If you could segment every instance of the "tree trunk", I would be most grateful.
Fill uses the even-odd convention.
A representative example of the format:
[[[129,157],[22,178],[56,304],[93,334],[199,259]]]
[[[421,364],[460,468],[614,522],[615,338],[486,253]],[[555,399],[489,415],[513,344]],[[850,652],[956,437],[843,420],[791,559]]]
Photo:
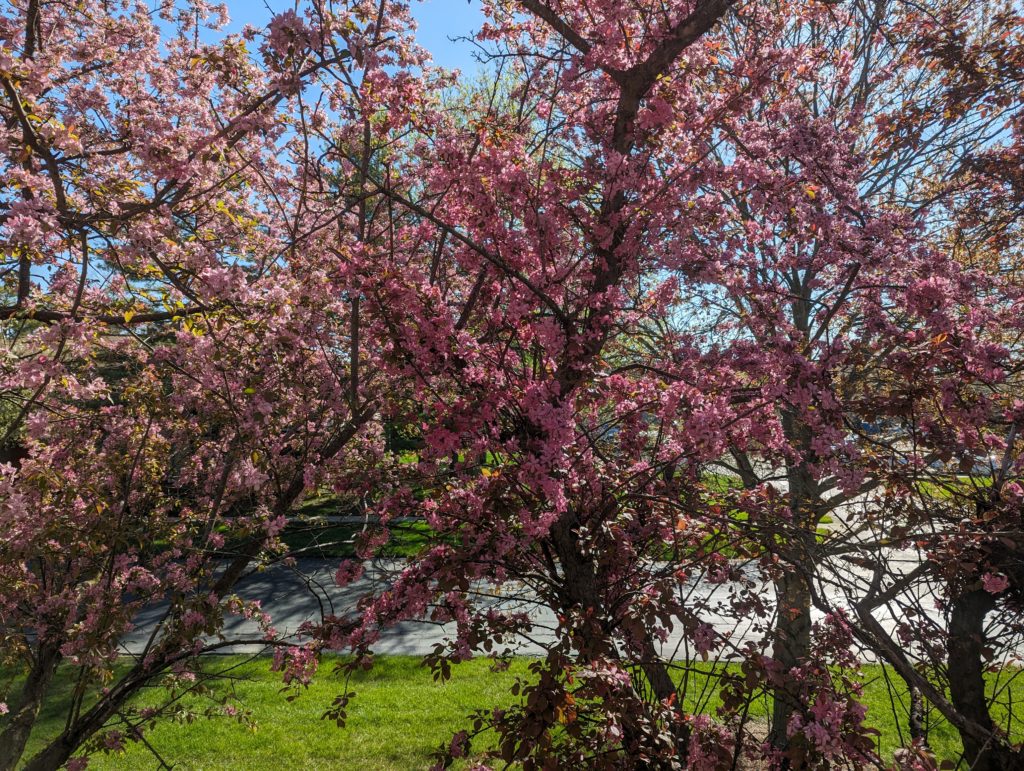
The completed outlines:
[[[62,732],[51,740],[49,744],[33,756],[22,766],[21,771],[55,771],[63,766],[81,746],[84,742],[104,727],[109,719],[116,714],[132,698],[136,695],[141,687],[152,680],[153,674],[147,674],[141,663],[137,663],[127,675],[88,711],[81,715]]]
[[[810,588],[802,572],[788,570],[775,583],[777,602],[777,616],[773,655],[785,674],[794,667],[802,665],[810,654],[811,640],[811,597]],[[769,739],[773,746],[785,750],[789,745],[787,727],[794,713],[802,707],[800,695],[789,690],[786,686],[787,681],[775,687],[772,712],[772,723]]]
[[[44,644],[40,646],[37,659],[22,687],[19,706],[10,719],[10,723],[0,736],[0,771],[12,771],[20,760],[57,667],[61,659],[59,649],[55,646]]]
[[[56,771],[66,764],[83,742],[103,727],[109,717],[116,713],[129,696],[126,694],[116,699],[98,705],[99,709],[92,710],[85,720],[76,721],[74,725],[60,734],[22,765],[21,771]]]
[[[786,731],[793,714],[803,706],[801,695],[790,688],[791,679],[787,675],[790,669],[802,665],[810,655],[811,641],[811,584],[815,571],[814,553],[818,516],[814,507],[820,500],[820,486],[810,464],[815,455],[812,449],[812,432],[794,409],[784,408],[780,415],[784,433],[788,441],[801,451],[801,460],[786,465],[789,506],[792,517],[790,533],[783,530],[788,566],[775,582],[777,617],[774,638],[773,656],[783,670],[783,681],[774,687],[771,725],[769,740],[773,747],[782,750],[790,749],[791,743]]]
[[[569,517],[565,517],[551,528],[550,539],[562,566],[564,596],[552,603],[553,609],[568,612],[578,608],[590,609],[589,622],[576,630],[584,644],[580,648],[581,654],[588,658],[603,657],[618,659],[619,655],[613,642],[601,627],[600,619],[607,618],[606,607],[601,598],[593,561],[579,552],[577,537],[573,530],[574,521]],[[643,657],[640,666],[657,700],[663,702],[678,692],[667,665],[658,655],[652,638],[648,635],[644,645]],[[685,765],[689,744],[690,728],[680,720],[672,729],[676,756],[674,760]],[[628,719],[623,725],[626,745],[639,748],[647,744],[650,737]]]
[[[989,593],[979,588],[962,594],[952,599],[947,662],[951,701],[959,713],[991,733],[990,739],[984,741],[974,735],[961,731],[965,759],[971,771],[1007,771],[1020,768],[1024,762],[1024,754],[1012,750],[996,735],[986,699],[984,675],[984,617],[995,607],[995,598]]]
[[[57,771],[69,760],[75,748],[68,748],[63,741],[59,740],[53,742],[26,762],[20,771]]]

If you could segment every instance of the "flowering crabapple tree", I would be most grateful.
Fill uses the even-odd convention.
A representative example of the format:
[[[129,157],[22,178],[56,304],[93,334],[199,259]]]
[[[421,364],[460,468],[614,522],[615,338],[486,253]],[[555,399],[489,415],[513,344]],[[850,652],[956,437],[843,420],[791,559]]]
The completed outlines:
[[[951,201],[971,187],[964,177],[965,165],[948,159],[987,152],[1019,105],[1003,98],[993,109],[949,110],[944,73],[930,65],[929,51],[950,33],[917,8],[878,5],[868,14],[834,7],[808,21],[797,16],[777,33],[815,48],[814,65],[777,78],[768,97],[732,125],[715,150],[724,172],[703,192],[712,217],[689,247],[690,261],[680,264],[699,310],[690,315],[685,330],[732,340],[744,382],[772,395],[774,410],[765,416],[778,441],[731,451],[720,464],[743,485],[739,497],[778,495],[785,507],[766,508],[731,526],[759,544],[777,593],[770,668],[763,677],[775,686],[771,742],[795,759],[816,742],[804,731],[815,696],[801,676],[827,663],[813,657],[812,610],[815,593],[833,594],[868,550],[884,564],[892,555],[892,544],[934,526],[934,501],[919,486],[930,465],[968,458],[978,447],[954,447],[924,426],[937,418],[964,429],[962,416],[947,408],[952,397],[1006,382],[1001,363],[1015,360],[993,342],[1005,327],[1005,313],[961,312],[984,292],[1006,296],[988,277],[967,270],[944,244]],[[1002,23],[984,26],[985,8],[969,9],[978,38],[1007,50]],[[932,305],[938,292],[947,311]]]
[[[1011,735],[1016,713],[1006,696],[1005,676],[1014,671],[1020,655],[1020,529],[1022,460],[1020,450],[1021,369],[1020,186],[1015,174],[1020,155],[1022,37],[1020,15],[1003,9],[968,9],[953,9],[917,27],[921,53],[928,69],[938,74],[936,94],[930,101],[933,117],[948,125],[962,120],[979,127],[995,116],[996,139],[963,147],[959,163],[931,180],[929,228],[932,243],[964,266],[965,283],[946,283],[940,295],[919,297],[914,310],[918,318],[932,317],[942,330],[931,342],[942,351],[941,366],[920,369],[921,390],[907,425],[907,444],[926,446],[939,463],[915,470],[903,487],[902,520],[881,532],[886,543],[913,547],[923,558],[910,573],[888,570],[884,550],[863,543],[859,554],[872,568],[870,584],[851,592],[862,641],[888,662],[960,732],[966,762],[973,768],[995,769],[1019,767],[1022,756]],[[884,629],[877,616],[907,619],[893,629]],[[918,736],[915,751],[927,750],[926,736]]]
[[[1013,17],[998,17],[966,58],[948,52],[961,38],[934,8],[801,2],[488,0],[478,41],[491,69],[486,86],[452,100],[453,77],[430,68],[403,1],[313,2],[275,17],[267,29],[206,43],[218,12],[200,0],[166,6],[159,25],[144,2],[63,4],[21,0],[0,15],[4,173],[0,511],[0,633],[5,664],[21,667],[0,732],[0,766],[48,769],[142,739],[161,711],[138,711],[131,697],[159,678],[193,689],[201,654],[238,642],[222,631],[226,615],[255,616],[289,682],[309,682],[322,650],[353,652],[349,667],[365,666],[385,628],[411,618],[454,623],[455,635],[427,658],[439,676],[477,653],[503,664],[523,637],[544,649],[509,709],[482,712],[439,753],[441,765],[464,755],[533,767],[860,767],[882,763],[866,720],[857,655],[864,647],[886,661],[961,731],[972,763],[1000,736],[977,712],[977,678],[914,668],[923,634],[880,624],[875,609],[938,581],[951,605],[982,590],[984,612],[1012,616],[1017,550],[1005,544],[1018,512],[1015,402],[1007,396],[1019,356],[1020,282],[965,260],[955,238],[972,211],[1000,211],[994,196],[1016,184],[1001,162],[1019,146],[1019,113],[1010,93]],[[289,649],[258,606],[233,592],[244,573],[285,553],[280,533],[306,495],[322,488],[365,503],[374,520],[335,580],[356,581],[398,517],[422,518],[431,542],[358,605],[306,627],[307,643]],[[970,525],[951,527],[963,489],[943,499],[922,486],[929,463],[971,460],[983,446],[1001,450],[1000,475]],[[71,666],[76,684],[64,730],[31,759],[21,756],[59,665]],[[926,628],[951,662],[979,662],[976,611],[970,624]],[[126,671],[113,668],[136,614],[157,607],[162,619]],[[415,463],[396,463],[384,425],[420,443]],[[911,546],[922,556],[906,576],[888,566],[892,546]],[[1016,244],[1010,225],[987,248],[1000,266]],[[997,56],[990,81],[963,65]],[[500,739],[493,754],[473,744],[488,729]],[[751,718],[763,694],[772,702],[768,722]],[[349,692],[325,713],[343,723]],[[1014,749],[1001,738],[995,763],[1012,762]],[[540,605],[556,620],[550,629],[529,612]],[[911,762],[931,762],[919,740]]]
[[[369,176],[371,187],[416,218],[382,274],[402,278],[367,294],[397,333],[385,364],[416,383],[415,409],[405,419],[422,427],[424,444],[417,470],[425,484],[444,472],[446,488],[422,502],[413,483],[378,502],[380,518],[420,513],[441,538],[398,576],[385,594],[367,599],[359,618],[339,618],[316,631],[322,647],[369,651],[385,625],[425,614],[457,622],[458,635],[431,659],[441,672],[477,651],[501,651],[511,636],[538,634],[528,615],[473,601],[481,586],[525,593],[554,611],[558,625],[519,707],[479,716],[475,729],[497,728],[503,761],[716,766],[768,752],[747,721],[748,681],[725,675],[725,710],[716,723],[683,707],[694,698],[675,682],[688,665],[671,660],[729,650],[753,677],[765,671],[763,648],[723,636],[709,621],[770,613],[753,580],[726,557],[746,544],[724,542],[723,512],[702,472],[728,450],[784,452],[773,406],[780,396],[779,370],[755,371],[751,345],[713,346],[689,333],[663,338],[649,357],[635,350],[649,319],[679,311],[680,281],[705,281],[728,266],[734,235],[719,224],[731,213],[724,199],[704,192],[737,183],[738,168],[724,166],[714,149],[768,97],[777,71],[802,72],[809,89],[820,49],[784,32],[792,17],[813,25],[822,9],[744,7],[726,24],[726,4],[704,3],[666,8],[529,3],[488,5],[492,21],[482,32],[509,91],[457,117],[433,114],[411,160],[420,186],[404,191],[402,172],[385,166]],[[819,677],[806,711],[782,725],[814,737],[807,754],[868,762],[874,755],[852,684]],[[835,215],[836,238],[851,252],[868,251],[893,225],[868,225],[841,212]],[[791,515],[762,488],[734,503],[770,522]],[[403,102],[386,105],[397,132],[418,132],[428,120]],[[813,653],[845,663],[847,637],[824,635]],[[803,206],[809,181],[794,177],[788,197]],[[726,587],[715,600],[693,591],[697,580]],[[842,276],[843,253],[832,246],[826,272]],[[672,630],[683,632],[683,657],[663,645]],[[848,181],[836,180],[843,202],[858,198]],[[448,751],[468,753],[472,736],[463,734]],[[781,680],[797,661],[770,664]],[[349,581],[359,570],[345,565],[338,580]],[[764,160],[764,175],[786,175]]]
[[[410,114],[400,102],[386,112],[404,136],[430,128],[413,146],[419,186],[406,190],[399,169],[380,168],[369,185],[416,218],[386,275],[401,274],[401,295],[373,292],[397,335],[388,362],[396,375],[416,379],[416,401],[405,421],[422,427],[421,485],[446,477],[444,491],[420,501],[414,481],[378,505],[380,518],[420,513],[441,538],[355,618],[339,618],[318,630],[319,646],[367,652],[387,624],[423,615],[456,622],[458,635],[431,659],[443,677],[452,661],[501,648],[515,635],[554,634],[518,708],[479,714],[473,729],[497,728],[504,762],[728,766],[748,755],[797,766],[876,762],[854,663],[855,630],[840,607],[812,634],[815,568],[823,560],[869,549],[861,541],[929,525],[927,507],[899,511],[900,494],[917,493],[921,466],[949,453],[936,433],[921,432],[918,408],[932,409],[945,392],[967,393],[1006,353],[988,342],[999,315],[958,316],[982,280],[935,246],[919,177],[935,172],[953,149],[975,150],[993,138],[976,114],[940,127],[934,147],[920,148],[921,135],[935,135],[936,80],[901,80],[921,53],[914,31],[927,15],[783,4],[726,11],[712,3],[680,7],[525,2],[487,5],[492,20],[481,33],[501,78],[463,116]],[[718,651],[739,658],[744,678],[720,670],[724,706],[714,721],[692,715],[685,660]],[[694,296],[728,311],[713,334],[672,324],[649,346],[651,322],[695,314]],[[478,601],[497,586],[554,610],[557,628],[541,631],[526,614]],[[761,640],[733,641],[709,622],[752,615],[763,619]],[[749,702],[766,686],[775,701],[766,744],[747,720]],[[743,489],[725,494],[704,474],[727,454]],[[827,516],[860,501],[856,518],[822,541],[817,530]],[[463,732],[445,751],[450,756],[470,752],[473,735]],[[724,587],[724,602],[694,591],[698,581]],[[775,584],[778,605],[758,593],[761,576]],[[671,631],[682,631],[682,655],[662,645]],[[350,581],[360,568],[345,564],[338,581]],[[778,467],[787,486],[783,496],[772,483]],[[753,555],[746,570],[727,557]],[[864,430],[882,420],[888,435]],[[343,719],[347,694],[331,714]]]
[[[277,16],[266,29],[203,43],[225,12],[202,1],[165,4],[157,17],[146,2],[68,4],[22,0],[0,11],[0,65],[3,185],[0,207],[3,279],[0,447],[0,650],[4,667],[20,676],[1,686],[0,767],[42,769],[85,763],[75,751],[112,750],[142,738],[162,708],[134,708],[130,700],[142,687],[167,679],[174,698],[203,679],[197,656],[233,643],[285,644],[257,602],[241,600],[232,589],[245,572],[283,552],[278,535],[306,492],[327,484],[351,499],[381,487],[381,432],[375,418],[387,394],[373,364],[380,351],[353,287],[379,216],[348,190],[360,182],[325,176],[302,127],[323,122],[338,106],[307,99],[306,85],[329,67],[332,79],[364,79],[408,56],[369,5],[327,14],[320,8]],[[58,667],[74,684],[64,729],[30,759],[21,757],[40,709],[50,695]],[[142,647],[125,651],[119,642],[146,608],[159,616]],[[264,631],[250,640],[221,633],[226,617],[253,617]]]

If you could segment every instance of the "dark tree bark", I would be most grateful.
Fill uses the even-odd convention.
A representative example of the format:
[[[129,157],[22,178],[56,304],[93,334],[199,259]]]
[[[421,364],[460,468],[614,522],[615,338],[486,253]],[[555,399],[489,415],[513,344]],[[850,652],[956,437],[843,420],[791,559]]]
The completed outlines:
[[[778,606],[773,656],[785,672],[804,663],[810,654],[811,640],[811,597],[810,588],[803,573],[796,571],[786,571],[775,583]],[[772,723],[769,739],[774,748],[787,749],[791,741],[787,735],[787,727],[792,717],[802,706],[799,694],[792,693],[783,682],[775,690],[772,708]]]
[[[995,608],[995,597],[982,589],[976,589],[962,593],[953,599],[951,606],[947,663],[951,701],[960,713],[991,734],[987,742],[972,733],[961,731],[965,759],[971,771],[1000,771],[1020,768],[1024,761],[1022,756],[1005,745],[996,734],[986,698],[985,687],[984,623],[986,615]]]
[[[13,771],[23,754],[26,745],[61,658],[59,648],[53,645],[44,644],[39,647],[37,658],[22,687],[19,704],[13,714],[7,727],[0,735],[0,771]]]

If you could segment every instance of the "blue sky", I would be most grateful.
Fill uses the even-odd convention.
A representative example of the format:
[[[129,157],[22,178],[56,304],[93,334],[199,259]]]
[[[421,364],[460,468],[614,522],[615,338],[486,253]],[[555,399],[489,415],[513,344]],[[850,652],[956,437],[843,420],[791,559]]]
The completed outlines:
[[[469,72],[477,68],[471,56],[471,47],[464,42],[451,42],[449,38],[467,35],[479,27],[483,20],[479,0],[412,0],[412,11],[419,25],[417,36],[420,44],[431,52],[436,63],[444,67],[456,68]],[[269,20],[272,11],[279,11],[294,7],[294,0],[226,0],[231,20],[228,31],[236,31],[246,24],[262,26]]]

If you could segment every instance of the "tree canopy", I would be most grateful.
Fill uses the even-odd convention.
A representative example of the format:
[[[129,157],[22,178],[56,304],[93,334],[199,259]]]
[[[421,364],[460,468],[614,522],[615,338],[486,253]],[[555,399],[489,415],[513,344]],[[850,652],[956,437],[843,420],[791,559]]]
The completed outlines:
[[[544,644],[514,708],[480,713],[440,756],[536,768],[820,768],[882,765],[861,700],[864,657],[890,666],[911,693],[909,740],[895,761],[907,769],[937,767],[915,714],[926,701],[961,733],[967,767],[1006,770],[1024,763],[1017,716],[985,690],[985,669],[1019,661],[1024,580],[1022,182],[1024,23],[1018,2],[747,0],[485,0],[486,23],[476,36],[483,76],[472,84],[432,65],[402,0],[309,0],[240,35],[217,35],[223,11],[205,2],[11,0],[0,12],[0,341],[0,662],[22,673],[0,689],[0,768],[83,768],[87,754],[141,739],[163,711],[134,709],[131,698],[157,680],[195,688],[199,656],[242,641],[268,645],[292,688],[314,676],[322,652],[350,652],[350,667],[370,666],[375,645],[389,626],[414,618],[454,624],[454,636],[426,659],[440,677],[472,655],[505,660],[522,638]],[[295,557],[283,535],[306,499],[323,493],[364,519],[354,558],[337,564],[337,583],[351,583],[387,544],[393,521],[422,522],[425,546],[357,605],[309,622],[299,643],[278,632],[260,604],[235,592],[245,573]],[[21,756],[60,665],[74,666],[78,683],[64,730],[32,758]],[[699,711],[684,672],[696,661],[712,661],[720,707]],[[146,608],[161,616],[143,650],[115,676],[122,640]],[[262,633],[246,641],[224,632],[230,615],[257,619]],[[472,742],[490,729],[500,738],[491,758]],[[540,631],[533,606],[553,610],[558,627]],[[768,722],[751,720],[750,703],[768,696]],[[342,693],[327,715],[343,724],[350,694]]]

